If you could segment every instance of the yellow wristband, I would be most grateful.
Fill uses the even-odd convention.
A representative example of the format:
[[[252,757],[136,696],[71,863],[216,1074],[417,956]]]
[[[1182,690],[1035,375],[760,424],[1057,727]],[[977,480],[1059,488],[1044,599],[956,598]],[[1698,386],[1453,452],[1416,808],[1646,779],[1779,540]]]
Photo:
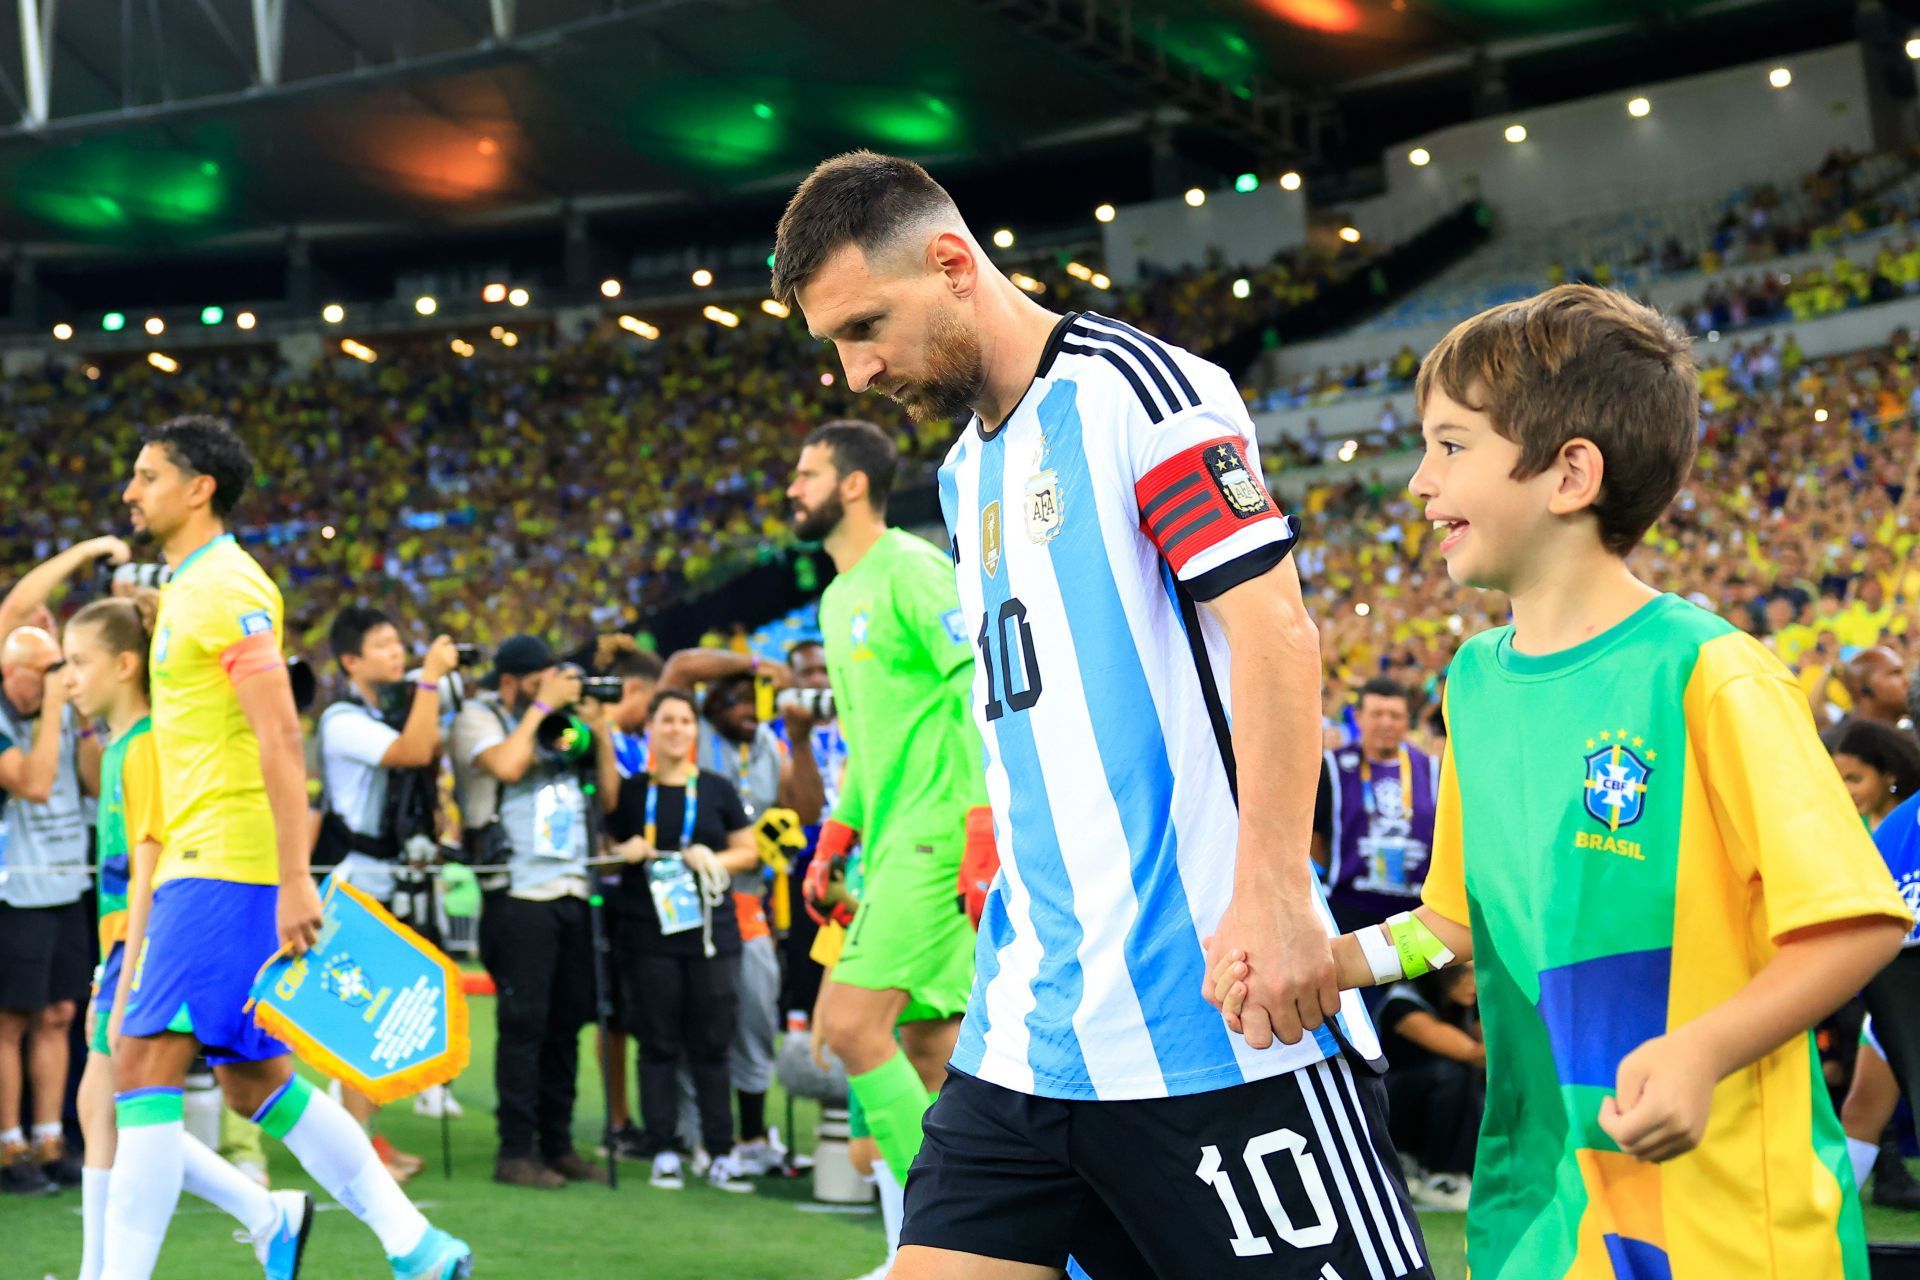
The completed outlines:
[[[1425,923],[1409,913],[1402,912],[1387,920],[1388,932],[1400,957],[1406,979],[1414,979],[1452,963],[1454,955]]]

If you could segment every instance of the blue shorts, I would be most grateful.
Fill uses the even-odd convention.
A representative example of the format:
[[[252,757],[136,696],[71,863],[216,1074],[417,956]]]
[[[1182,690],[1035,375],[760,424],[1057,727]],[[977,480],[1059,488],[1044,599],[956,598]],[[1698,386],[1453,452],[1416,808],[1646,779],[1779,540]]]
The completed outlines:
[[[256,974],[279,947],[276,913],[278,886],[181,877],[156,888],[142,954],[134,969],[121,1031],[124,1036],[148,1037],[170,1032],[191,1034],[201,1045],[210,1065],[263,1061],[291,1054],[290,1046],[260,1030],[245,1007]]]
[[[91,1051],[110,1056],[111,1051],[107,1025],[119,983],[126,948],[123,942],[115,942],[104,960],[96,971],[90,1015],[92,1020],[88,1032],[88,1043]]]

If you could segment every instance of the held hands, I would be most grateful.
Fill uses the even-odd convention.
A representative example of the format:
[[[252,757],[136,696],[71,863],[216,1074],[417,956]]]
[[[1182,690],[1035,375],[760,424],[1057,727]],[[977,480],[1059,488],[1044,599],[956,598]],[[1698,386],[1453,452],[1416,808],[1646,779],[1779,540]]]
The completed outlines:
[[[281,884],[277,897],[276,917],[278,934],[283,951],[289,957],[301,956],[316,943],[323,923],[323,908],[317,888],[306,873],[302,872],[296,879]]]
[[[1600,1126],[1627,1154],[1648,1162],[1663,1162],[1695,1149],[1704,1137],[1718,1074],[1712,1066],[1711,1055],[1684,1040],[1684,1030],[1650,1039],[1623,1058],[1618,1069],[1616,1095],[1603,1101],[1598,1118]]]
[[[1238,888],[1214,936],[1205,942],[1210,966],[1222,966],[1204,978],[1202,996],[1221,1008],[1230,1030],[1243,1035],[1250,1048],[1267,1049],[1277,1037],[1283,1044],[1293,1045],[1339,1011],[1340,995],[1330,941],[1308,895],[1284,895],[1261,887]],[[1237,1008],[1227,1004],[1236,983],[1244,987]],[[1228,977],[1225,989],[1220,988],[1218,975]]]
[[[422,663],[421,678],[425,682],[437,683],[460,666],[459,649],[450,636],[443,634],[436,637],[430,646]]]

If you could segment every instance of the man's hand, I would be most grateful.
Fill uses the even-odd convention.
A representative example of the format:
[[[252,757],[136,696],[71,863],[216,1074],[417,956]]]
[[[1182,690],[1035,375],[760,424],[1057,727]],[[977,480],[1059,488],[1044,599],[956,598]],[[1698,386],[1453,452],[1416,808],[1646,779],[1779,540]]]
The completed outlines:
[[[277,927],[283,953],[292,958],[307,952],[317,942],[323,921],[323,909],[317,889],[309,876],[303,874],[296,879],[281,884],[277,899]]]
[[[557,669],[544,678],[536,695],[536,700],[545,704],[556,713],[579,702],[582,690],[581,677],[572,670]]]
[[[132,558],[132,550],[128,542],[118,536],[105,535],[89,540],[85,545],[90,555],[96,558],[104,557],[110,565],[117,567],[129,563]]]
[[[422,664],[421,679],[427,682],[437,683],[460,666],[460,658],[457,646],[450,636],[443,634],[436,637],[428,649]]]
[[[1247,986],[1240,1030],[1251,1048],[1269,1048],[1276,1036],[1283,1044],[1294,1044],[1335,1014],[1341,1005],[1336,970],[1329,939],[1308,895],[1292,895],[1238,888],[1211,942],[1211,954],[1241,953],[1247,972],[1238,979]],[[1205,993],[1211,998],[1214,984],[1208,974]]]
[[[576,714],[590,729],[597,733],[604,731],[607,726],[607,706],[595,699],[588,698],[580,702],[575,709]]]
[[[1697,1148],[1706,1130],[1717,1077],[1707,1054],[1686,1043],[1683,1032],[1654,1037],[1627,1055],[1618,1067],[1616,1095],[1603,1101],[1598,1118],[1602,1128],[1628,1154],[1645,1161],[1662,1162]]]
[[[43,678],[43,688],[41,714],[57,718],[67,703],[70,693],[68,677],[63,664],[56,664],[56,668],[48,671]]]

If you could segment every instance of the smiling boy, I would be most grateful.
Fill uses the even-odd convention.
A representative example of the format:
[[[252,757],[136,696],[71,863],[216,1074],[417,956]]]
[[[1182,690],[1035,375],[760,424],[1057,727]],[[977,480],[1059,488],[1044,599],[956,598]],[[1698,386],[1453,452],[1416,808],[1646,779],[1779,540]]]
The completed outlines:
[[[1724,620],[1637,580],[1624,561],[1681,487],[1695,452],[1698,394],[1687,338],[1656,312],[1608,290],[1567,285],[1464,321],[1435,347],[1416,383],[1426,454],[1410,488],[1425,502],[1452,580],[1510,596],[1513,623],[1470,639],[1449,669],[1446,747],[1424,906],[1335,942],[1342,986],[1382,984],[1471,958],[1476,968],[1490,1075],[1466,1232],[1468,1263],[1476,1279],[1867,1276],[1864,1235],[1843,1137],[1822,1084],[1808,1029],[1854,993],[1898,951],[1909,916],[1821,750],[1805,699],[1775,658]],[[1236,1030],[1244,957],[1215,956],[1211,990]]]

